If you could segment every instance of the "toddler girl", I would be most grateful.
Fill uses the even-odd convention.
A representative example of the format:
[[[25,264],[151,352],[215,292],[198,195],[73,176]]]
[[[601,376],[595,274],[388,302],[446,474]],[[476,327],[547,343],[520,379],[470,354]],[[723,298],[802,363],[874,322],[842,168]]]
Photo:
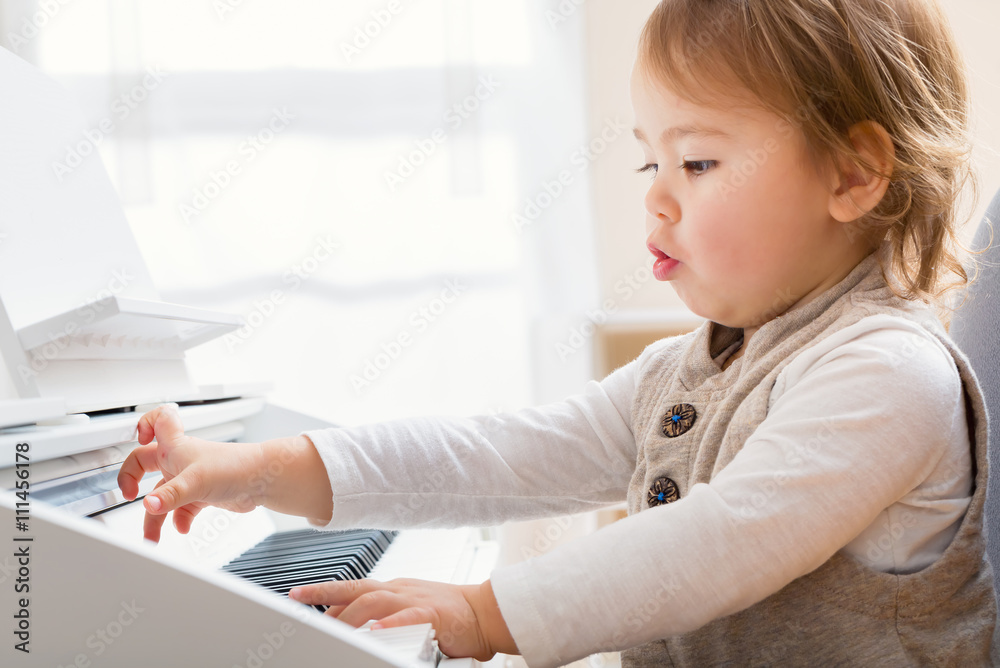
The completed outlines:
[[[407,419],[355,428],[324,430],[255,445],[212,444],[185,436],[174,410],[159,408],[141,418],[138,447],[123,465],[118,481],[129,499],[144,471],[162,470],[165,482],[146,498],[146,536],[155,540],[168,512],[181,532],[208,503],[244,512],[258,505],[305,516],[328,528],[484,525],[586,511],[627,499],[630,517],[539,557],[496,570],[482,586],[462,587],[410,580],[335,582],[292,590],[297,601],[332,605],[328,613],[356,626],[375,618],[383,627],[431,621],[446,654],[481,657],[520,652],[532,666],[556,666],[601,650],[621,650],[624,666],[795,665],[983,665],[989,661],[996,611],[982,531],[987,469],[985,405],[970,365],[946,334],[933,305],[948,286],[967,282],[956,247],[956,200],[970,176],[967,80],[947,22],[936,0],[662,0],[645,25],[631,84],[636,133],[651,181],[645,201],[647,238],[657,280],[670,282],[689,309],[708,319],[696,332],[655,342],[637,359],[562,402],[491,417]]]

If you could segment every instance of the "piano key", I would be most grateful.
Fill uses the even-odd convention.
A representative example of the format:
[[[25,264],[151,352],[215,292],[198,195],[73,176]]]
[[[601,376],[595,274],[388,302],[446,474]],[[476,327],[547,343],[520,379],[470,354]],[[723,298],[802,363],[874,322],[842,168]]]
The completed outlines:
[[[274,533],[223,566],[224,570],[284,596],[293,587],[335,580],[361,579],[367,576],[388,547],[395,535],[393,532],[358,530],[342,532],[322,532],[311,528]],[[325,612],[326,606],[313,606]]]
[[[250,574],[273,571],[277,569],[288,568],[302,568],[311,564],[318,565],[347,556],[355,556],[365,564],[366,570],[370,570],[381,555],[382,551],[374,551],[367,545],[357,545],[355,546],[335,546],[325,550],[311,550],[307,553],[300,555],[289,554],[277,556],[272,558],[260,557],[230,563],[224,570],[237,574]]]
[[[243,578],[261,585],[266,586],[273,583],[283,585],[287,583],[289,588],[309,579],[320,578],[324,580],[347,580],[362,579],[369,570],[355,560],[346,559],[338,563],[326,564],[318,567],[292,572],[281,572],[245,575],[239,575]]]
[[[349,549],[354,547],[362,549],[371,554],[380,555],[388,545],[388,540],[378,540],[381,536],[374,536],[362,535],[349,537],[324,537],[320,535],[307,540],[287,541],[282,541],[254,547],[232,561],[232,565],[239,563],[252,563],[258,560],[275,560],[288,557],[310,556],[318,553],[322,553],[334,548]]]
[[[262,583],[283,579],[287,580],[296,576],[303,576],[333,568],[338,568],[353,574],[353,579],[359,579],[365,577],[371,570],[371,565],[362,561],[355,555],[345,554],[338,557],[311,563],[297,568],[279,567],[266,567],[248,571],[237,571],[229,570],[227,571],[242,578]]]
[[[361,536],[349,541],[339,536],[325,539],[326,544],[315,542],[287,546],[282,549],[272,549],[256,547],[227,564],[223,569],[236,574],[250,574],[275,570],[281,568],[295,566],[300,568],[308,564],[317,564],[328,563],[344,556],[355,556],[366,564],[366,573],[384,552],[384,548],[380,546],[369,536]]]
[[[362,562],[368,572],[373,567],[376,559],[359,551],[341,549],[334,551],[326,551],[306,559],[296,559],[289,557],[274,560],[256,559],[249,563],[231,564],[225,568],[226,571],[246,577],[282,571],[290,572],[303,570],[324,565],[341,558],[355,558]]]

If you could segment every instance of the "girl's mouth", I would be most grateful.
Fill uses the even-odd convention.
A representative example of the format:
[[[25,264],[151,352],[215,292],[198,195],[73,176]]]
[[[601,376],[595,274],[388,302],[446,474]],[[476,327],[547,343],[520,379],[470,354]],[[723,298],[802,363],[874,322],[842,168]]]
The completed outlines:
[[[680,263],[679,261],[671,257],[651,244],[648,244],[647,247],[653,255],[657,258],[653,267],[653,273],[656,279],[660,281],[669,280],[669,276]]]

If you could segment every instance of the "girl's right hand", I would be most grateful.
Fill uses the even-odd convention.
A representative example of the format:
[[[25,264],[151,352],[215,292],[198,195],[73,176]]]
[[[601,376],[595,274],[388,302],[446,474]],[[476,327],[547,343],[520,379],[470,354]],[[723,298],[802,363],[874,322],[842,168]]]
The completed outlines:
[[[260,444],[217,443],[186,436],[175,404],[167,404],[144,414],[138,424],[138,447],[132,451],[122,465],[117,480],[124,497],[130,501],[136,498],[139,487],[138,483],[147,472],[160,471],[163,476],[153,491],[146,495],[144,502],[145,511],[144,537],[158,543],[162,526],[168,513],[173,512],[175,528],[181,533],[188,533],[196,514],[209,505],[237,512],[249,512],[261,504],[252,492],[252,481],[259,479],[263,457]]]

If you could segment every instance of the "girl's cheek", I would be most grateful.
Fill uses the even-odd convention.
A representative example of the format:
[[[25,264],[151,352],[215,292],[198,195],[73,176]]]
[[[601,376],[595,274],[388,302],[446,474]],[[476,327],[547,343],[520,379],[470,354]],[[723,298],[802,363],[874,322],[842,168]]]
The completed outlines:
[[[745,155],[742,159],[730,161],[717,175],[716,194],[715,202],[719,205],[731,208],[744,202],[749,194],[760,187],[760,179],[767,165],[759,163]],[[762,162],[767,163],[766,157]]]
[[[680,239],[682,247],[690,254],[699,255],[704,255],[706,249],[717,248],[724,242],[719,236],[727,233],[724,225],[717,223],[719,214],[713,211],[700,214],[697,220],[690,221],[688,225],[684,226],[684,236]]]

